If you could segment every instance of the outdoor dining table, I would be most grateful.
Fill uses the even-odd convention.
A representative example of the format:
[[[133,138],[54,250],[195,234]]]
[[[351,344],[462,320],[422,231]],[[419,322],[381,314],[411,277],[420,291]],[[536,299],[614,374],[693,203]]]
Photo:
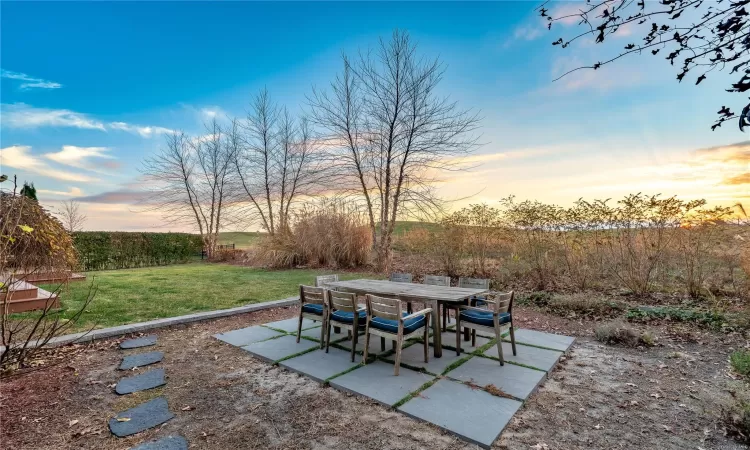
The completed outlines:
[[[488,289],[479,289],[439,286],[413,283],[393,282],[385,280],[357,279],[345,281],[329,282],[325,283],[326,287],[334,288],[340,291],[349,292],[359,295],[370,294],[398,299],[411,302],[416,301],[427,303],[432,309],[432,320],[434,356],[439,359],[442,355],[442,346],[438,304],[443,303],[451,303],[456,304],[463,303],[472,297],[488,293]]]

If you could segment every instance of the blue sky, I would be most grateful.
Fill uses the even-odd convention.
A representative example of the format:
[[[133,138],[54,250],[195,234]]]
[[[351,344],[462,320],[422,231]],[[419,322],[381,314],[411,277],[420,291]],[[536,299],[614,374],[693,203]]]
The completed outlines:
[[[298,112],[313,85],[323,89],[341,68],[340,54],[365,50],[397,28],[409,31],[424,55],[441,58],[448,68],[441,89],[465,107],[481,111],[484,146],[477,152],[475,172],[453,176],[443,188],[448,195],[472,195],[471,202],[493,202],[509,194],[567,205],[581,197],[609,198],[639,191],[707,200],[727,204],[748,198],[748,185],[727,184],[724,180],[750,172],[749,161],[732,156],[747,151],[744,137],[732,123],[713,133],[709,127],[722,103],[736,106],[737,99],[723,92],[725,78],[712,76],[699,88],[674,81],[675,73],[664,60],[646,56],[625,60],[596,72],[580,72],[553,83],[554,78],[568,68],[595,60],[638,35],[638,30],[625,30],[606,47],[586,43],[562,50],[549,44],[563,32],[570,32],[572,25],[563,24],[549,33],[534,13],[535,2],[467,3],[330,3],[168,2],[0,3],[0,29],[1,172],[35,182],[42,202],[53,207],[61,200],[79,198],[86,207],[90,229],[146,229],[159,224],[158,216],[137,212],[128,194],[138,187],[139,163],[163,144],[163,133],[176,129],[199,134],[202,121],[215,115],[243,115],[253,94],[266,86],[275,100]],[[554,9],[576,8],[573,2],[555,2]]]

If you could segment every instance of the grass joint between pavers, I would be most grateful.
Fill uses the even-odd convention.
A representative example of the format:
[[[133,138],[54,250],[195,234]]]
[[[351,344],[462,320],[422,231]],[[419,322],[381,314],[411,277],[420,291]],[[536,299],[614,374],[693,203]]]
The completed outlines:
[[[272,362],[272,365],[277,365],[281,362],[300,356],[320,349],[316,346],[317,347],[312,347],[306,350],[303,350],[297,353],[293,354]]]
[[[394,404],[392,408],[397,409],[410,400],[421,394],[424,391],[439,381],[441,377],[439,377],[425,383],[414,391],[408,394],[403,398]]]

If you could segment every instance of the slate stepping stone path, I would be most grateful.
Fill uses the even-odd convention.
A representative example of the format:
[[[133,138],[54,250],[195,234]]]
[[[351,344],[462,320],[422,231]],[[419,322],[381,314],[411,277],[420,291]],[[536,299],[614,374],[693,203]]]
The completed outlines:
[[[188,442],[183,436],[167,436],[157,440],[144,443],[130,449],[132,450],[188,450]]]
[[[153,369],[148,371],[131,377],[127,377],[120,379],[115,388],[115,392],[120,395],[127,394],[150,389],[164,385],[165,383],[164,369]]]
[[[155,345],[157,340],[157,335],[149,335],[139,338],[126,340],[121,343],[120,346],[121,349],[131,349],[149,346]]]
[[[129,370],[135,367],[141,367],[160,362],[164,356],[162,352],[155,351],[151,352],[131,355],[124,357],[118,370]]]
[[[158,397],[154,399],[120,413],[114,418],[110,419],[109,424],[110,431],[117,437],[125,437],[148,429],[159,425],[175,417],[170,411],[165,397]]]

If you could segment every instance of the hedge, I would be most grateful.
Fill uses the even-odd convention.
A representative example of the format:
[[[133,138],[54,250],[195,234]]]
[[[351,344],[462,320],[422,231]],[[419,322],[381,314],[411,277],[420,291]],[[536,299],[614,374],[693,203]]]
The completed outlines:
[[[186,233],[110,232],[75,232],[73,236],[73,243],[78,253],[80,266],[85,271],[94,270],[119,269],[164,265],[185,262],[191,257],[201,253],[202,243],[200,236]]]

